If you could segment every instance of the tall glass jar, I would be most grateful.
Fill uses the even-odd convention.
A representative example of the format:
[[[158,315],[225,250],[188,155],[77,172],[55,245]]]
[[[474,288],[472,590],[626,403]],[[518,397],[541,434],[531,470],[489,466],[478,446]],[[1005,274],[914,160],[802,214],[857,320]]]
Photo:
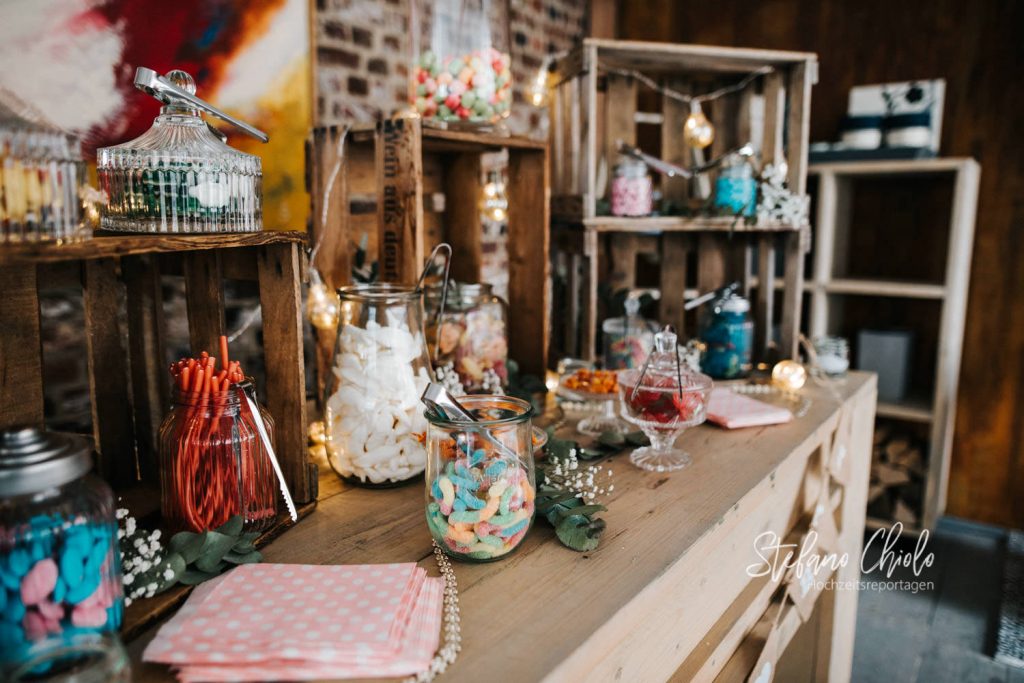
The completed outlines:
[[[715,379],[733,379],[747,376],[752,368],[753,324],[750,315],[750,305],[748,300],[738,294],[730,293],[714,302],[702,328],[701,339],[705,346],[701,361],[701,371]]]
[[[328,459],[332,467],[342,478],[356,484],[379,487],[399,484],[420,475],[426,467],[425,422],[419,400],[432,376],[423,328],[422,293],[414,288],[387,284],[346,286],[338,290],[342,307],[342,314],[325,405],[325,434]]]
[[[646,216],[652,213],[653,207],[653,186],[651,177],[644,162],[629,156],[621,155],[613,170],[613,176],[611,188],[611,211],[613,216]]]
[[[457,383],[465,393],[503,393],[508,381],[508,367],[507,304],[493,292],[491,285],[482,283],[473,284],[452,282],[449,286],[442,320],[440,314],[442,286],[437,285],[427,289],[426,306],[428,318],[427,333],[428,346],[438,378],[451,388]]]
[[[461,405],[476,418],[475,422],[448,420],[429,412],[427,481],[426,492],[426,517],[431,534],[445,552],[456,559],[483,562],[499,559],[516,549],[530,528],[534,512],[535,480],[531,422],[532,408],[528,402],[510,397],[481,395],[462,398]]]
[[[272,526],[277,514],[278,481],[255,421],[242,392],[252,390],[249,382],[232,385],[228,391],[210,392],[206,398],[175,389],[171,409],[160,428],[159,443],[163,521],[170,530],[201,532],[220,526],[236,515],[242,515],[246,531],[262,531]],[[273,444],[274,424],[270,414],[260,405],[260,417]]]
[[[111,491],[103,481],[89,474],[93,464],[88,442],[81,437],[29,427],[0,432],[0,679],[7,680],[15,669],[57,645],[70,643],[76,636],[88,633],[115,633],[122,623],[123,595],[114,503]]]
[[[417,113],[428,123],[444,126],[486,126],[496,123],[510,114],[513,95],[508,17],[505,10],[506,5],[490,0],[413,0],[412,26],[420,29],[413,34],[409,90],[409,101]]]

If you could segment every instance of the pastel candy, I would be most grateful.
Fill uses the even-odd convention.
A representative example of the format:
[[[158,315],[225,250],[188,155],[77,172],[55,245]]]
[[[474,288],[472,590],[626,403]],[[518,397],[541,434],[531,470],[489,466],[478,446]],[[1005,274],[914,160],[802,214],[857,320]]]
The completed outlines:
[[[26,574],[21,581],[20,592],[22,602],[26,605],[34,605],[40,603],[54,591],[58,576],[58,569],[56,564],[50,557],[37,562]]]
[[[97,606],[86,606],[80,605],[73,610],[71,618],[72,624],[78,627],[83,627],[98,628],[104,626],[107,621],[107,612],[106,608]]]
[[[447,532],[448,536],[458,542],[464,544],[468,544],[474,542],[476,538],[474,532],[470,529],[460,529],[453,525],[450,525]]]
[[[470,458],[470,462],[471,466],[475,466],[481,463],[484,459],[486,454],[483,449],[476,449],[472,454]]]
[[[480,512],[474,511],[453,511],[449,517],[449,522],[460,522],[475,523],[479,521],[481,517]]]
[[[513,536],[520,531],[524,529],[528,524],[530,520],[523,519],[499,531],[498,535],[504,538],[507,538]]]
[[[452,509],[457,512],[464,512],[467,508],[465,501],[458,497],[454,502]]]
[[[473,509],[478,510],[486,506],[486,502],[478,498],[474,495],[464,490],[460,490],[458,494],[458,499],[464,502],[465,506],[469,509]]]
[[[507,515],[509,511],[509,505],[514,489],[513,487],[506,487],[505,491],[502,494],[500,500],[499,510],[502,515]]]
[[[504,550],[505,545],[502,539],[490,535],[486,535],[479,538],[479,542],[490,546],[495,548],[499,550]]]

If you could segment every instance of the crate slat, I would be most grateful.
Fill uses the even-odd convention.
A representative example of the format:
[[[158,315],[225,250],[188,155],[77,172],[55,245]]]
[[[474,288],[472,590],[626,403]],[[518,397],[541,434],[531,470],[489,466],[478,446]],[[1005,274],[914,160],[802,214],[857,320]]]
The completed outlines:
[[[44,405],[42,374],[42,354],[36,266],[20,264],[0,266],[0,321],[4,329],[0,336],[0,428],[43,423]]]
[[[186,289],[186,301],[189,327],[190,343],[193,355],[198,356],[203,350],[216,357],[219,347],[219,339],[225,332],[225,323],[223,277],[220,254],[215,251],[199,251],[187,253],[183,257],[183,265]]]
[[[481,159],[479,153],[465,152],[459,154],[447,155],[444,174],[445,213],[444,220],[448,238],[452,247],[451,277],[461,282],[480,282],[482,259],[482,233],[479,202],[481,195]]]
[[[387,119],[378,124],[380,131],[376,140],[377,210],[379,236],[380,276],[383,281],[411,284],[415,282],[422,267],[425,254],[421,229],[423,225],[422,144],[418,120],[402,119]]]

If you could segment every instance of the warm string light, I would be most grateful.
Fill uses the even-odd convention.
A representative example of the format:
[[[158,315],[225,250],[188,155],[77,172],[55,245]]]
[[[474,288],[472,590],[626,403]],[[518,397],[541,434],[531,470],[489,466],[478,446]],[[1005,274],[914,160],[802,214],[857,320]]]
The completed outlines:
[[[692,100],[690,112],[684,124],[683,135],[685,143],[693,148],[702,149],[706,148],[712,144],[715,134],[714,127],[702,111],[699,101]]]
[[[485,217],[496,222],[501,222],[507,219],[508,200],[505,191],[505,186],[499,172],[491,171],[488,177],[488,181],[483,188],[483,196],[480,203],[481,210]]]
[[[807,380],[807,371],[801,363],[793,360],[783,360],[774,365],[771,376],[773,384],[784,391],[793,392],[799,391],[805,384]]]
[[[525,92],[526,97],[533,106],[539,108],[547,105],[549,98],[550,58],[545,58],[535,77],[528,85]]]
[[[310,275],[311,280],[308,293],[306,311],[307,317],[315,328],[329,331],[337,328],[340,317],[340,301],[336,293],[331,291],[323,281],[317,270],[310,268]]]

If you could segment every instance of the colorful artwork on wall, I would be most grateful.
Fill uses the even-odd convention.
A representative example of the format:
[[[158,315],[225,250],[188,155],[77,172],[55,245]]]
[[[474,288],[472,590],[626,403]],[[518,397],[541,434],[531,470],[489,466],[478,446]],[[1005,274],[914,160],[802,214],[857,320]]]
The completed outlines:
[[[144,0],[4,0],[0,5],[0,84],[35,106],[58,125],[83,136],[85,153],[91,158],[96,148],[122,142],[146,132],[158,112],[158,103],[134,89],[132,83],[136,66],[145,66],[162,73],[178,67],[195,76],[198,95],[270,134],[268,145],[232,132],[222,125],[232,145],[263,157],[264,226],[277,229],[305,229],[309,204],[304,185],[304,144],[311,122],[311,78],[308,0],[180,0],[155,2]]]

